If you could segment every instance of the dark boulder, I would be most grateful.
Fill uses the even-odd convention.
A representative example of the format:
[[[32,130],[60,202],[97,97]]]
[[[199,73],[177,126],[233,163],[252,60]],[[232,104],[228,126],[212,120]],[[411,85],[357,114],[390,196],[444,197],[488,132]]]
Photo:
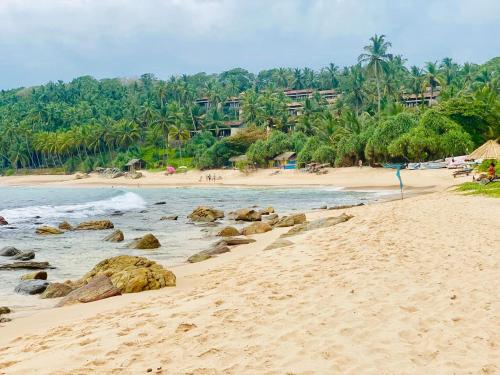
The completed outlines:
[[[0,256],[4,256],[9,257],[17,255],[21,253],[23,253],[22,252],[14,247],[10,246],[9,246],[2,248],[0,251]]]
[[[178,215],[170,215],[168,216],[164,216],[159,219],[162,221],[168,221],[166,220],[174,221],[178,220]]]
[[[8,223],[4,217],[0,216],[0,225],[8,225]]]
[[[13,255],[13,259],[23,261],[27,261],[35,258],[35,252],[33,251],[30,251],[26,252],[22,252],[14,256]]]
[[[49,284],[47,281],[34,279],[35,280],[25,280],[18,284],[15,288],[15,292],[18,293],[22,294],[33,295],[43,293],[48,286]]]

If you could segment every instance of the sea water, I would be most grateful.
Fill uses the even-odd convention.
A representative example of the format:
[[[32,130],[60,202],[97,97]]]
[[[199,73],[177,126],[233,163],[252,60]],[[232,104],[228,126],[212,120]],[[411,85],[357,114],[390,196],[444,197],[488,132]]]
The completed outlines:
[[[347,191],[327,187],[305,188],[157,188],[137,189],[105,188],[46,188],[0,187],[0,213],[10,224],[6,226],[0,226],[0,249],[6,246],[13,246],[23,251],[33,250],[36,254],[34,261],[47,261],[56,268],[48,270],[48,281],[55,282],[79,278],[103,259],[124,254],[148,257],[168,267],[184,263],[189,256],[206,248],[217,239],[215,234],[219,228],[193,225],[186,217],[197,205],[211,206],[228,212],[241,208],[256,206],[262,208],[273,206],[279,214],[311,210],[325,205],[330,206],[374,202],[384,193]],[[109,243],[102,239],[113,230],[95,231],[72,231],[59,235],[42,236],[35,234],[35,227],[43,225],[57,226],[62,220],[76,226],[80,221],[110,219],[116,228],[123,231],[126,240],[121,243]],[[49,303],[40,300],[38,296],[26,296],[14,294],[14,288],[19,282],[20,276],[32,270],[0,270],[0,306],[6,305],[16,309],[34,309]],[[163,246],[155,250],[136,250],[125,247],[131,240],[152,232]],[[160,220],[161,216],[178,215],[178,221]],[[9,258],[0,256],[0,264],[13,261]]]

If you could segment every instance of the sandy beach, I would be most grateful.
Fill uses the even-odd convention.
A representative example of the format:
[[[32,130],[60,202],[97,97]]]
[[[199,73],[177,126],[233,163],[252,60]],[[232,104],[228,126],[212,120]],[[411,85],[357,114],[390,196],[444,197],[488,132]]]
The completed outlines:
[[[92,173],[89,178],[76,180],[74,175],[37,175],[0,177],[0,186],[34,186],[83,187],[87,186],[142,187],[180,187],[187,186],[191,187],[204,186],[282,186],[291,187],[324,185],[328,186],[359,189],[399,189],[399,183],[395,176],[395,170],[391,169],[364,167],[362,168],[353,167],[349,168],[330,168],[326,175],[319,175],[290,170],[282,170],[277,174],[272,174],[277,170],[261,169],[247,175],[237,170],[216,170],[202,171],[194,170],[166,177],[163,172],[155,172],[141,171],[144,177],[136,180],[124,177],[109,179]],[[403,170],[401,174],[406,188],[430,191],[441,191],[451,185],[471,180],[471,177],[462,177],[454,179],[450,171],[446,169],[436,169],[419,171]],[[210,174],[221,178],[214,181],[208,182],[205,177]]]
[[[257,242],[239,247],[228,254],[200,263],[172,268],[178,280],[177,287],[116,297],[92,303],[47,310],[11,322],[0,327],[0,374],[137,374],[148,372],[166,374],[492,374],[500,373],[500,255],[495,244],[500,243],[500,200],[478,196],[465,196],[446,190],[449,186],[467,179],[452,179],[450,170],[417,171],[404,171],[403,178],[407,187],[430,194],[343,210],[323,211],[308,214],[308,220],[347,213],[355,217],[331,228],[319,229],[288,238],[294,245],[272,250],[263,250],[288,228],[280,228],[256,237]],[[330,185],[357,188],[397,188],[393,170],[347,168],[333,171],[324,176],[308,175],[300,179],[293,172],[271,177],[267,170],[247,177],[233,171],[224,171],[222,184],[241,185]],[[73,186],[120,184],[132,186],[137,180],[107,180],[97,177],[81,180],[63,176],[1,177],[1,185]],[[171,186],[197,185],[200,172],[192,172],[172,178],[153,173],[140,181],[141,186],[164,185],[166,179]]]

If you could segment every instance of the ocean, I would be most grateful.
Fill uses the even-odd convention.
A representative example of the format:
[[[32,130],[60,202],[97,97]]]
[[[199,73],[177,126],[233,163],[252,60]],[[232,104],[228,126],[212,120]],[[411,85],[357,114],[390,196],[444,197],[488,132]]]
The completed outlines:
[[[144,256],[168,267],[184,263],[189,256],[208,247],[216,238],[217,227],[204,227],[191,224],[186,217],[195,208],[200,205],[211,206],[229,212],[236,209],[255,206],[262,208],[272,206],[281,215],[293,212],[313,210],[325,205],[330,206],[348,204],[369,203],[380,199],[388,192],[371,192],[349,191],[326,187],[306,188],[151,188],[141,189],[103,188],[50,188],[0,187],[0,213],[10,224],[6,226],[0,226],[0,247],[13,246],[23,251],[33,250],[36,254],[35,261],[47,261],[56,268],[48,271],[48,281],[55,282],[79,278],[101,260],[122,254]],[[14,288],[19,282],[21,276],[31,270],[0,270],[0,305],[22,310],[37,309],[52,303],[40,300],[38,296],[27,296],[14,293]],[[75,225],[84,220],[110,219],[116,228],[124,231],[125,241],[121,243],[110,243],[102,240],[112,230],[96,231],[70,231],[61,235],[43,236],[35,234],[35,227],[43,225],[57,226],[63,220]],[[159,240],[163,247],[155,250],[135,250],[125,247],[131,240],[152,232]],[[160,221],[161,216],[178,215],[178,221]],[[6,257],[0,257],[0,264],[13,261]]]

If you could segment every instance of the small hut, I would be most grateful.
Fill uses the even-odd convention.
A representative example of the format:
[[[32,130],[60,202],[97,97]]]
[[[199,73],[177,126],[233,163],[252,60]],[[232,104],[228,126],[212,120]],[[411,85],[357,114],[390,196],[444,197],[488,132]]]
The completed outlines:
[[[132,159],[126,164],[125,165],[125,170],[131,172],[133,172],[137,170],[144,169],[146,165],[146,163],[144,160],[140,159]]]
[[[236,167],[236,163],[240,162],[244,162],[248,161],[248,157],[245,155],[237,155],[239,156],[234,156],[228,159],[231,163],[233,169],[234,168]]]
[[[473,160],[483,159],[487,159],[500,160],[500,144],[494,140],[489,140],[481,146],[475,150],[469,155],[469,159],[475,159]]]
[[[296,169],[296,153],[294,152],[284,152],[273,159],[275,163],[273,164],[277,167],[287,169]]]

